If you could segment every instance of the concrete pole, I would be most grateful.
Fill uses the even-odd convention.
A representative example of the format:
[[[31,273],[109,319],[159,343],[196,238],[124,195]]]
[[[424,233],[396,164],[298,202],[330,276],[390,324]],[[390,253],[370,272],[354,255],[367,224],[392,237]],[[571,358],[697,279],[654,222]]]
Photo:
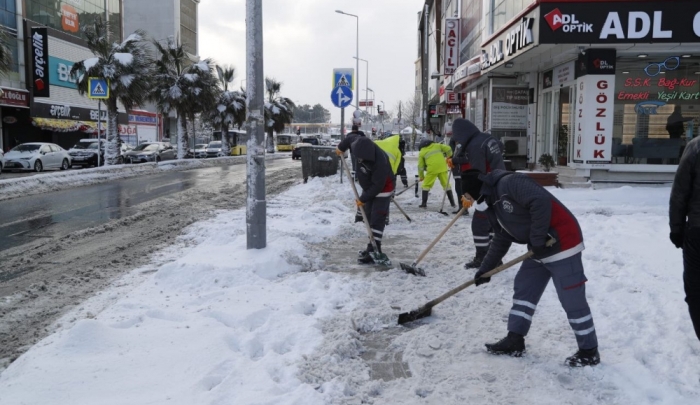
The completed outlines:
[[[262,0],[246,0],[246,38],[247,94],[247,177],[247,214],[246,218],[247,230],[247,249],[261,249],[266,247],[266,208],[265,177],[265,140],[264,117],[263,48]]]
[[[341,136],[341,141],[345,139],[345,132],[344,128],[345,122],[345,108],[341,108],[341,117],[340,121],[341,133],[340,138]],[[342,185],[343,181],[343,171],[341,168],[340,173],[340,182]],[[341,155],[340,159],[345,159],[345,157]]]
[[[356,103],[355,104],[356,110],[359,110],[359,53],[359,16],[355,16],[357,22],[356,29],[356,71],[355,94],[355,99]]]
[[[429,65],[429,37],[428,33],[429,29],[429,7],[426,3],[424,7],[423,24],[423,32],[424,38],[422,64],[422,76],[423,110],[422,131],[424,135],[428,127],[428,120],[430,119],[429,112],[428,87],[429,73],[428,75]]]

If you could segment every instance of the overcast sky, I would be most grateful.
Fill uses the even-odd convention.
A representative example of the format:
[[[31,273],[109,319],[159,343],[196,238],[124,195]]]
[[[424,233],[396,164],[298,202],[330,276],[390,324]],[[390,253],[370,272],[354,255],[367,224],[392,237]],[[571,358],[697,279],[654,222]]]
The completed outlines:
[[[265,75],[283,82],[282,95],[302,104],[321,104],[331,112],[334,124],[340,122],[340,110],[330,102],[333,68],[355,68],[356,32],[356,18],[334,13],[339,10],[359,16],[359,57],[369,61],[369,88],[374,90],[377,103],[381,100],[389,111],[400,101],[409,99],[415,91],[414,64],[417,57],[417,14],[424,0],[263,0],[263,15],[264,67]],[[245,0],[202,0],[199,7],[200,56],[214,58],[218,63],[235,65],[237,71],[236,88],[245,77]],[[360,61],[360,90],[366,89],[366,64]],[[365,99],[363,90],[360,98]]]

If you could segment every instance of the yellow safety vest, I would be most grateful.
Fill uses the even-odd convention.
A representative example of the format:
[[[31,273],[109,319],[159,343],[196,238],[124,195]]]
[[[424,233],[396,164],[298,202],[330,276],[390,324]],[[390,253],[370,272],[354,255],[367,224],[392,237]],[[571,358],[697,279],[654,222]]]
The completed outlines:
[[[375,141],[375,144],[378,146],[385,152],[389,159],[393,174],[396,175],[400,164],[401,158],[401,153],[399,147],[400,136],[392,136],[385,139]]]

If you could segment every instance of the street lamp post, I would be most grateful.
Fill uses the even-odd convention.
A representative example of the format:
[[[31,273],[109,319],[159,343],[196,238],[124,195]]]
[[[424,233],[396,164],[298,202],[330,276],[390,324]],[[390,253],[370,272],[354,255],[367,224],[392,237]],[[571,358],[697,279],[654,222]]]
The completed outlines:
[[[356,30],[356,72],[355,93],[356,91],[355,98],[355,106],[359,111],[359,104],[358,100],[359,96],[359,16],[341,11],[342,10],[336,10],[336,14],[337,13],[353,17],[355,17],[357,21],[356,22],[357,25]]]
[[[379,101],[382,103],[382,117],[381,121],[382,127],[382,132],[384,132],[384,114],[386,113],[385,106],[384,102],[383,101]]]
[[[372,99],[370,100],[374,101],[375,97],[375,93],[371,88],[367,88],[366,90],[373,93]],[[373,113],[374,106],[372,106],[370,113],[371,116]]]
[[[366,86],[367,88],[365,90],[366,96],[365,100],[366,104],[365,105],[366,109],[365,110],[367,114],[368,104],[368,82],[369,70],[369,66],[368,68],[369,63],[367,60],[355,57],[354,58],[361,61],[362,61],[366,63]]]

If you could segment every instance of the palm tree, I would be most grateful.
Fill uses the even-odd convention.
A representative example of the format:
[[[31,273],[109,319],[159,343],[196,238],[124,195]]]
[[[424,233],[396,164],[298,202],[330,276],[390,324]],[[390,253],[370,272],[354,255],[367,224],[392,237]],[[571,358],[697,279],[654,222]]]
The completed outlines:
[[[226,151],[230,150],[228,129],[233,125],[239,128],[245,122],[246,116],[246,96],[244,92],[229,90],[229,84],[232,83],[235,77],[235,68],[231,66],[227,66],[221,67],[217,65],[216,67],[218,75],[219,84],[223,90],[220,94],[216,106],[207,117],[216,128],[220,128],[222,135],[222,150]]]
[[[277,81],[273,78],[265,78],[266,91],[268,96],[268,100],[265,104],[265,126],[267,134],[267,153],[274,153],[274,141],[273,137],[275,132],[279,133],[283,131],[286,125],[293,122],[293,113],[295,106],[291,99],[286,98],[279,95],[281,90],[282,83]]]
[[[177,114],[178,130],[177,151],[178,159],[183,159],[188,146],[186,125],[188,117],[192,122],[197,113],[211,109],[218,99],[218,89],[211,67],[211,60],[207,59],[194,63],[190,60],[181,43],[170,36],[164,45],[157,41],[152,41],[156,49],[158,57],[156,61],[156,73],[154,77],[154,90],[150,96],[158,105],[159,110],[163,113],[168,114],[173,111]]]
[[[109,97],[105,101],[107,113],[107,140],[105,154],[105,164],[109,165],[121,163],[118,126],[117,121],[119,101],[128,110],[145,102],[151,87],[152,67],[153,62],[147,50],[147,44],[144,31],[138,29],[121,43],[116,42],[110,43],[108,39],[108,29],[102,19],[98,17],[93,24],[82,29],[87,41],[87,48],[93,53],[94,57],[75,63],[70,72],[73,77],[77,78],[78,91],[82,96],[89,91],[89,78],[94,77],[107,80],[109,84]]]

